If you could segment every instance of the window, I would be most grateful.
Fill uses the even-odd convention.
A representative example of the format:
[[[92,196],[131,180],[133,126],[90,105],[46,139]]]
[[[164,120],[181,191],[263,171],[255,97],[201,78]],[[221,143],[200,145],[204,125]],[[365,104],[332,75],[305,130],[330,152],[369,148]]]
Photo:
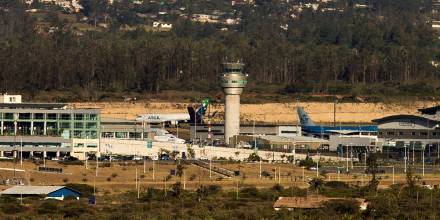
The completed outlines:
[[[97,120],[97,114],[86,114],[85,117],[86,120],[90,120],[93,121]]]
[[[61,120],[70,120],[71,119],[71,115],[69,114],[61,114],[60,117]]]
[[[74,124],[74,128],[78,129],[82,129],[84,126],[82,122],[75,122]]]
[[[83,116],[84,118],[83,114],[75,114],[74,117],[75,120],[83,120]]]
[[[379,135],[383,135],[383,131],[382,133],[380,130]]]
[[[115,134],[116,138],[127,138],[127,132],[116,132]]]
[[[97,123],[95,122],[90,122],[86,123],[86,128],[89,129],[96,129],[97,127]]]
[[[34,119],[44,119],[44,114],[42,113],[35,113],[34,115]]]
[[[390,131],[386,133],[388,134],[386,135],[393,136],[395,135],[395,133]]]
[[[31,118],[31,114],[29,113],[19,113],[19,119],[30,119]]]
[[[432,132],[432,136],[437,136],[437,132]]]
[[[12,119],[10,120],[14,119],[13,113],[4,113],[4,119]]]
[[[404,132],[399,132],[399,136],[403,136],[404,134]]]
[[[141,133],[139,132],[129,132],[129,137],[133,139],[140,139],[141,137]]]
[[[95,148],[98,146],[95,144],[87,144],[87,147],[90,148]]]
[[[61,122],[60,124],[60,128],[65,129],[69,129],[70,127],[70,122]]]
[[[53,113],[49,113],[48,115],[47,113],[47,119],[50,120],[56,120],[57,119],[57,115]]]
[[[416,136],[416,132],[411,132],[412,137],[413,136]]]
[[[74,138],[80,138],[84,137],[84,133],[81,131],[75,130],[73,133]]]
[[[427,136],[429,134],[426,132],[420,132],[420,136]]]
[[[103,132],[101,136],[103,138],[113,138],[113,132]]]
[[[77,147],[84,147],[84,144],[82,143],[78,143],[74,146]]]

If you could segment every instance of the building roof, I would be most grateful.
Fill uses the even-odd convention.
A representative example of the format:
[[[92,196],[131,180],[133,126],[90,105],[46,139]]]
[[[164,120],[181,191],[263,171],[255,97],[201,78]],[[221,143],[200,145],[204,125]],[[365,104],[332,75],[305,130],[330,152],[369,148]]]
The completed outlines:
[[[300,136],[288,137],[272,135],[265,135],[261,136],[258,136],[258,138],[263,139],[268,141],[279,142],[310,142],[325,143],[329,141],[327,140],[304,136]]]
[[[434,120],[430,118],[422,116],[414,115],[408,115],[403,114],[399,115],[396,115],[388,116],[381,118],[372,120],[373,122],[381,124],[379,123],[382,123],[398,119],[410,119],[415,120],[426,121],[432,124],[436,123],[440,123],[440,121]]]
[[[65,188],[65,186],[14,186],[12,187],[7,189],[1,192],[0,193],[0,194],[7,195],[46,195],[55,191]]]
[[[0,108],[5,109],[20,109],[24,108],[39,109],[62,109],[66,108],[66,104],[62,103],[0,103]]]
[[[427,108],[426,108],[419,109],[417,110],[423,114],[427,114],[432,115],[437,113],[437,111],[440,111],[440,105],[436,106],[435,106]]]
[[[355,130],[328,130],[329,132],[337,134],[347,134],[367,132],[370,133],[373,131],[358,130],[354,131]]]

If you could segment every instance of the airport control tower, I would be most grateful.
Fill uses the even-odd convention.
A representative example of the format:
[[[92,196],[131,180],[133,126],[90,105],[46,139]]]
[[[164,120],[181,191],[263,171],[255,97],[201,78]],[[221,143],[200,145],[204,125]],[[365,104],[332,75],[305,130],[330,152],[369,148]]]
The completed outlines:
[[[240,62],[232,63],[226,62],[228,63],[223,63],[223,74],[222,78],[221,85],[225,94],[225,115],[224,134],[225,144],[229,145],[230,138],[234,136],[239,134],[240,124],[240,96],[243,90],[247,83],[247,75],[242,73],[244,65]]]

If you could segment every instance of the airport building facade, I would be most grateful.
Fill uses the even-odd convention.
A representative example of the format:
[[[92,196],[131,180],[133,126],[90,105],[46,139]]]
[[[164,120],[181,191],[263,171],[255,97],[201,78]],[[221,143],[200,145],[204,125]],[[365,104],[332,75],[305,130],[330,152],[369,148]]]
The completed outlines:
[[[428,146],[438,146],[440,141],[440,106],[429,108],[419,109],[420,115],[395,115],[373,120],[373,122],[377,123],[379,130],[378,135],[384,146],[390,145],[395,146],[411,146],[415,145],[419,147]]]
[[[72,109],[61,103],[21,103],[21,95],[12,96],[8,94],[9,100],[3,94],[0,98],[0,156],[7,156],[7,154],[15,154],[20,151],[31,156],[35,153],[45,156],[50,156],[57,157],[70,154],[72,148],[84,146],[84,147],[93,148],[95,153],[99,152],[98,148],[99,144],[100,124],[100,113],[99,109]],[[77,140],[88,140],[86,145]]]

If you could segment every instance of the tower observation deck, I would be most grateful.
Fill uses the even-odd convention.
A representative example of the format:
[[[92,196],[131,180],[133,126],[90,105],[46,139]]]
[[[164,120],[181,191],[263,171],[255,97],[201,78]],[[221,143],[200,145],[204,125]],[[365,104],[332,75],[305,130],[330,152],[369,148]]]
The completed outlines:
[[[243,70],[244,64],[239,62],[233,63],[227,62],[229,63],[223,63],[223,73],[221,84],[222,89],[225,94],[225,122],[224,135],[225,143],[229,146],[230,138],[239,134],[240,124],[240,95],[242,94],[243,90],[247,83],[247,75],[243,74]]]

